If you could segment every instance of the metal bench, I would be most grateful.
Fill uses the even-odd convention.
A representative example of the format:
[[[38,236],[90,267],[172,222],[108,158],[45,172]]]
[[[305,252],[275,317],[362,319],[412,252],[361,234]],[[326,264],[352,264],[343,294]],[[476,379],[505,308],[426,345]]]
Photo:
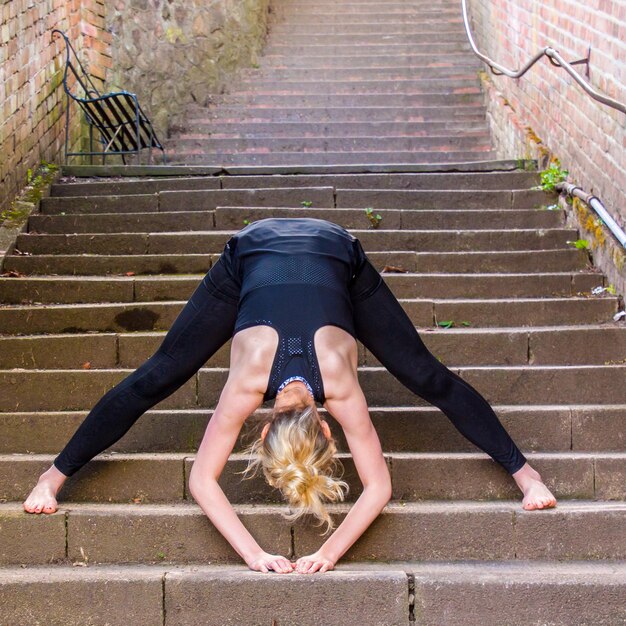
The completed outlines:
[[[108,156],[121,156],[125,165],[127,155],[140,155],[143,149],[149,150],[149,162],[152,162],[152,149],[161,150],[164,164],[166,160],[164,147],[159,140],[149,119],[141,108],[136,95],[126,91],[121,91],[103,94],[97,89],[88,73],[83,66],[67,36],[61,31],[57,29],[52,31],[52,38],[57,34],[64,38],[66,49],[66,57],[63,84],[67,99],[66,111],[65,162],[72,156],[89,156],[92,164],[94,156],[100,156],[104,165]],[[69,131],[70,105],[72,101],[78,104],[85,116],[89,130],[89,151],[79,152],[69,152]],[[101,146],[101,150],[94,150],[94,133]],[[82,96],[72,92],[72,88],[83,90]]]

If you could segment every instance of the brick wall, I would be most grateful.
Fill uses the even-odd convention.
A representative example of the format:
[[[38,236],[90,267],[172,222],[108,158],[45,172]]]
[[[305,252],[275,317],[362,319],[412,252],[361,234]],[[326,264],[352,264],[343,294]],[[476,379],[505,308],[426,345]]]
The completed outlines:
[[[253,61],[264,39],[269,0],[114,0],[6,0],[0,4],[0,211],[6,208],[26,182],[28,169],[34,170],[41,161],[62,163],[65,132],[65,96],[61,82],[65,59],[62,39],[51,40],[51,31],[57,28],[67,33],[79,56],[100,89],[105,84],[107,91],[121,87],[138,94],[142,106],[153,118],[160,131],[165,133],[170,122],[190,101],[203,102],[222,87],[232,71]],[[77,111],[71,117],[71,148],[86,140]]]
[[[103,30],[104,0],[12,0],[0,6],[0,209],[5,208],[25,183],[28,169],[35,169],[42,160],[61,163],[65,129],[64,96],[61,84],[63,64],[63,47],[57,40],[52,41],[50,33],[55,27],[67,32],[79,52],[91,44],[91,38],[95,36],[104,43],[98,48],[90,48],[83,57],[94,73],[104,76],[104,71],[110,61],[110,55],[107,49],[109,38]],[[79,117],[75,116],[71,135],[74,143],[80,141]]]
[[[490,120],[499,155],[507,158],[524,156],[537,157],[556,155],[570,174],[570,179],[602,200],[610,213],[623,228],[626,223],[626,115],[591,100],[563,69],[554,67],[545,57],[518,80],[488,73],[483,76]],[[467,0],[474,36],[480,51],[508,68],[518,69],[542,48],[550,45],[570,61],[585,57],[591,46],[589,81],[593,88],[614,99],[626,104],[626,5],[623,0],[551,0],[520,2],[516,0]],[[595,237],[594,214],[572,211],[568,219],[581,227],[581,235],[591,241],[595,260],[614,283],[626,288],[624,251],[609,234],[605,242]],[[574,66],[584,75],[584,66]]]

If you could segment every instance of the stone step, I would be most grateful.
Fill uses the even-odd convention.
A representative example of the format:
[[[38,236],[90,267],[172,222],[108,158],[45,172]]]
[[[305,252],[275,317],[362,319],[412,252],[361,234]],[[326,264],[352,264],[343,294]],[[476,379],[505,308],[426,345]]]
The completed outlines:
[[[397,189],[420,190],[513,190],[528,189],[538,184],[539,178],[537,172],[513,172],[468,173],[460,172],[437,173],[343,174],[307,174],[256,176],[201,176],[149,178],[132,178],[125,180],[104,181],[96,178],[78,179],[78,182],[63,182],[51,185],[51,197],[82,196],[104,196],[149,195],[164,191],[223,189],[313,188],[328,187],[335,189]],[[263,125],[282,127],[279,123],[269,123]]]
[[[32,215],[29,222],[30,230],[44,229],[46,225],[76,219],[72,216],[83,214],[93,219],[138,219],[133,214],[210,211],[220,208],[223,214],[235,213],[237,222],[234,227],[237,231],[241,226],[238,213],[249,211],[255,218],[307,216],[312,212],[317,218],[323,214],[320,209],[347,209],[371,207],[382,210],[439,210],[474,211],[510,209],[536,209],[554,205],[556,195],[535,189],[455,190],[393,189],[349,189],[329,187],[296,187],[292,188],[278,188],[165,190],[150,194],[48,197],[42,200],[41,213]],[[356,214],[328,211],[326,219],[353,218],[339,222],[349,224]],[[396,218],[382,224],[386,230],[397,229],[403,224],[398,212]],[[565,213],[560,210],[556,212],[562,222]],[[94,214],[111,214],[108,218],[98,217]],[[58,216],[58,220],[50,220],[49,216]],[[70,232],[71,221],[65,232]],[[412,222],[407,218],[407,227]],[[119,214],[129,214],[125,218]]]
[[[525,455],[535,452],[626,452],[626,434],[623,425],[626,414],[626,405],[568,404],[561,405],[493,405],[494,411]],[[418,407],[402,407],[370,408],[370,416],[380,438],[383,449],[388,452],[479,452],[476,447],[461,435],[441,411],[430,405]],[[125,453],[158,453],[167,452],[195,453],[199,446],[212,410],[197,409],[154,409],[145,413],[122,439],[110,448],[108,452]],[[0,454],[58,454],[86,416],[86,410],[80,411],[0,412]],[[261,424],[270,419],[270,409],[259,409],[244,425],[234,451],[239,452],[258,435]],[[321,408],[321,413],[329,422],[339,450],[345,453],[348,449],[341,427]]]
[[[0,300],[3,304],[102,303],[173,301],[188,300],[202,279],[202,275],[190,276],[126,277],[78,277],[74,276],[50,277],[0,278]],[[582,270],[574,273],[569,272],[524,274],[519,273],[503,274],[448,274],[387,273],[383,276],[397,298],[464,298],[469,299],[591,295],[591,290],[603,284],[604,277],[596,272]]]
[[[316,80],[305,80],[301,78],[294,80],[280,80],[272,77],[264,79],[257,76],[252,80],[239,80],[227,93],[236,96],[247,94],[294,94],[322,94],[326,95],[348,93],[370,94],[379,93],[391,94],[434,93],[462,93],[465,88],[476,88],[478,79],[475,71],[458,72],[450,77],[438,77],[433,75],[422,77],[411,77],[396,79],[385,77],[380,79],[368,78],[347,80],[343,79],[324,79],[320,77]]]
[[[408,271],[468,273],[481,272],[553,272],[572,271],[589,267],[586,251],[571,247],[566,250],[544,250],[524,251],[443,253],[431,252],[369,252],[367,256],[380,272],[388,264]],[[75,275],[136,274],[173,274],[206,272],[213,262],[218,259],[218,254],[138,255],[23,255],[18,253],[5,257],[3,268],[5,272],[16,271],[28,275],[62,274]]]
[[[417,613],[421,624],[433,626],[482,626],[488,622],[518,626],[525,626],[530,623],[587,624],[617,624],[625,618],[620,592],[626,581],[626,566],[623,561],[601,562],[527,562],[514,559],[500,562],[480,561],[461,563],[432,562],[370,563],[339,563],[334,570],[312,580],[301,574],[275,576],[249,571],[245,565],[198,565],[191,567],[160,565],[104,565],[4,568],[0,572],[0,597],[7,620],[12,624],[41,623],[52,624],[51,615],[63,615],[63,626],[83,626],[88,623],[106,623],[110,626],[149,626],[164,623],[168,626],[218,626],[242,623],[317,625],[320,605],[333,612],[333,626],[378,626],[382,624],[408,624]],[[242,598],[264,598],[262,603],[254,602],[242,607]],[[555,605],[559,606],[555,623]]]
[[[421,28],[408,24],[412,27],[408,33],[406,29],[380,33],[368,32],[354,32],[350,29],[343,28],[343,32],[293,32],[286,28],[280,33],[273,33],[268,42],[267,49],[270,51],[280,47],[296,47],[304,51],[310,47],[327,45],[331,47],[340,46],[404,45],[415,46],[430,44],[436,47],[444,41],[448,44],[457,43],[463,45],[467,44],[467,36],[461,22],[452,23],[441,23],[432,25],[432,30]]]
[[[560,502],[556,508],[539,511],[525,511],[517,499],[513,502],[422,502],[389,504],[362,536],[342,558],[342,562],[404,560],[467,561],[483,559],[497,561],[512,559],[546,561],[556,559],[566,561],[626,558],[626,543],[623,537],[626,503],[581,500]],[[21,503],[0,504],[0,519],[5,540],[0,549],[0,563],[4,565],[48,563],[58,561],[101,563],[165,562],[178,563],[241,563],[240,558],[195,504],[102,504],[62,503],[57,514],[36,516],[24,513]],[[244,525],[268,552],[296,557],[312,553],[321,545],[320,529],[305,520],[290,525],[282,517],[288,510],[280,505],[234,505]],[[336,521],[340,523],[349,508],[348,504],[328,507]],[[19,539],[25,536],[32,538],[27,542]]]
[[[358,64],[352,67],[336,68],[327,68],[322,65],[317,68],[281,68],[265,65],[252,69],[248,68],[241,71],[240,76],[243,81],[288,81],[341,80],[347,81],[356,80],[373,80],[377,79],[398,80],[429,78],[453,78],[459,75],[471,74],[475,77],[480,64],[467,57],[464,64],[460,61],[454,64],[445,62],[437,64],[433,63],[429,65],[416,65],[391,63],[386,67],[370,67]],[[371,26],[371,28],[382,28],[384,24]]]
[[[226,153],[235,152],[252,153],[279,152],[283,153],[298,152],[381,152],[397,150],[403,152],[436,150],[443,146],[450,150],[460,151],[489,146],[490,136],[488,130],[482,129],[477,131],[447,132],[429,134],[428,136],[408,136],[302,137],[300,133],[295,137],[216,138],[199,133],[185,133],[167,141],[167,149],[176,153],[202,149],[206,152]]]
[[[227,107],[235,105],[253,106],[304,107],[344,107],[357,106],[361,107],[384,106],[389,106],[390,94],[386,93],[377,94],[359,93],[344,94],[340,93],[327,93],[302,95],[292,94],[279,95],[275,94],[260,94],[243,92],[243,93],[226,94],[220,97],[219,104]],[[393,94],[393,106],[415,107],[434,106],[483,106],[483,97],[479,86],[465,88],[444,90],[428,93],[413,93]]]
[[[485,118],[485,110],[483,105],[477,102],[455,106],[444,105],[438,106],[414,106],[409,108],[398,105],[394,102],[378,106],[363,106],[362,102],[351,106],[304,106],[296,107],[280,106],[266,107],[249,105],[223,104],[218,108],[198,110],[195,114],[191,111],[186,117],[187,123],[204,122],[209,120],[215,123],[230,123],[272,121],[277,123],[290,122],[334,122],[338,123],[353,122],[416,122],[449,120],[454,121],[466,121],[470,123],[482,122]]]
[[[485,397],[489,403],[527,404],[532,403],[553,404],[570,403],[619,404],[626,403],[626,388],[623,383],[626,372],[626,363],[612,365],[548,366],[523,365],[515,366],[467,366],[451,368]],[[94,370],[0,370],[0,411],[6,412],[44,410],[78,410],[91,408],[106,391],[130,374],[132,370],[117,368]],[[202,368],[170,397],[160,403],[157,407],[183,409],[215,406],[226,380],[228,372],[225,368]],[[361,367],[359,371],[359,378],[369,406],[423,406],[425,401],[405,388],[382,367]]]
[[[97,455],[81,472],[68,479],[59,495],[60,502],[129,503],[161,503],[194,502],[186,486],[196,455],[169,453],[110,454]],[[413,453],[386,453],[385,457],[391,477],[394,501],[407,502],[430,500],[442,501],[457,500],[490,501],[515,499],[520,493],[516,484],[492,459],[482,452]],[[580,452],[534,453],[527,455],[529,463],[546,478],[546,484],[557,499],[626,500],[626,451],[619,453]],[[232,454],[218,482],[231,504],[280,504],[284,501],[279,491],[270,487],[261,474],[246,480],[241,475],[247,466],[248,454]],[[50,455],[36,455],[0,454],[0,501],[18,501],[26,496],[42,473],[50,467],[55,457]],[[361,495],[362,486],[350,455],[338,454],[343,467],[343,478],[350,486],[345,500],[352,503]]]
[[[383,36],[392,35],[416,36],[434,33],[450,33],[463,31],[463,21],[461,15],[454,17],[450,16],[443,19],[432,17],[426,19],[422,22],[398,19],[388,22],[378,23],[373,20],[366,22],[350,24],[332,21],[314,22],[314,16],[308,16],[305,24],[291,19],[287,22],[276,22],[271,24],[270,31],[271,38],[283,41],[289,38],[295,38],[315,36],[343,40],[343,37],[361,35]]]
[[[399,250],[406,249],[424,252],[476,252],[552,250],[563,250],[569,247],[567,241],[577,240],[577,231],[571,228],[490,230],[401,230],[367,229],[350,231],[361,241],[366,251]],[[203,233],[171,233],[87,234],[43,234],[23,233],[18,235],[16,246],[22,253],[41,254],[155,254],[200,253],[221,253],[227,240],[235,232],[231,231],[208,231]]]
[[[338,614],[334,624],[356,624],[372,626],[384,623],[402,624],[407,622],[409,615],[408,577],[402,570],[369,572],[349,571],[336,571],[312,580],[305,575],[292,573],[285,577],[250,572],[245,565],[212,565],[185,569],[160,565],[119,566],[95,565],[89,564],[88,568],[66,566],[17,568],[0,570],[0,599],[7,624],[62,624],[51,615],[63,615],[63,626],[83,626],[89,623],[105,623],[109,626],[152,626],[166,623],[170,626],[241,624],[297,623],[306,626],[317,623],[318,606],[337,607]],[[242,599],[262,597],[264,602],[241,606]],[[599,590],[598,597],[613,587],[613,576]],[[613,607],[610,602],[602,607],[601,615],[610,615]],[[203,610],[198,610],[199,605],[188,602],[192,596],[200,603]],[[362,602],[366,595],[371,597],[370,601]]]
[[[199,210],[188,211],[134,212],[126,210],[133,207],[132,196],[114,213],[84,213],[84,207],[76,208],[82,212],[78,214],[31,215],[28,226],[29,232],[54,234],[75,233],[189,232],[243,228],[248,223],[270,217],[281,218],[309,217],[331,221],[348,229],[366,228],[371,223],[364,209],[351,209],[259,207],[218,207],[215,211]],[[432,229],[475,229],[518,228],[527,229],[557,228],[565,223],[565,211],[559,210],[515,209],[511,210],[491,209],[446,209],[442,207],[435,210],[423,209],[384,209],[379,222],[387,229],[405,230]],[[433,197],[433,206],[446,199]],[[449,204],[458,205],[452,198]],[[182,198],[179,206],[185,206]]]
[[[374,69],[397,66],[402,67],[440,67],[444,66],[455,67],[466,67],[468,62],[468,56],[466,52],[458,51],[450,51],[443,56],[428,49],[419,49],[411,48],[401,53],[397,51],[391,52],[380,50],[369,53],[336,55],[324,54],[324,51],[314,52],[296,57],[277,53],[271,54],[266,52],[263,56],[263,70],[297,68],[307,69],[336,69],[370,67]],[[473,64],[477,62],[472,59]]]
[[[334,43],[316,43],[269,41],[264,48],[264,55],[271,56],[298,56],[308,58],[316,56],[323,56],[366,57],[370,55],[386,55],[400,57],[421,52],[443,56],[450,54],[471,52],[471,48],[466,38],[454,37],[450,42],[446,36],[446,41],[401,41],[397,42],[389,41],[358,43],[344,42],[336,39]]]
[[[579,365],[590,364],[605,365],[622,362],[626,349],[626,327],[614,321],[603,325],[505,328],[418,328],[417,330],[428,349],[446,364],[465,365]],[[121,367],[137,367],[153,354],[164,338],[166,331],[150,332],[14,336],[0,336],[0,369],[78,369],[88,362],[90,369]],[[210,367],[229,367],[229,347],[229,342],[208,361]],[[380,365],[375,357],[359,345],[359,365]]]
[[[346,122],[342,123],[288,122],[283,123],[271,122],[262,123],[258,122],[216,123],[210,118],[203,121],[197,121],[192,124],[186,123],[171,130],[178,138],[185,139],[203,137],[207,139],[239,139],[286,138],[299,137],[304,138],[373,137],[429,137],[463,135],[471,135],[478,132],[489,132],[485,120],[444,122]]]
[[[457,173],[510,173],[516,170],[536,173],[538,165],[535,159],[492,159],[488,160],[452,163],[446,163],[391,165],[347,165],[334,164],[302,167],[276,166],[261,167],[245,166],[236,166],[224,168],[214,164],[194,165],[165,165],[161,164],[143,165],[62,165],[63,180],[67,182],[69,177],[74,178],[112,177],[127,181],[137,177],[178,177],[201,176],[233,177],[242,176],[278,176],[299,174],[316,175],[358,174],[359,175],[408,173],[412,174]]]
[[[497,327],[602,323],[610,320],[618,311],[619,298],[605,295],[604,297],[575,297],[496,299],[432,299],[404,299],[400,302],[414,324],[425,327],[452,320],[458,327],[465,322],[474,328]],[[59,304],[41,305],[15,305],[0,307],[0,334],[13,335],[48,333],[76,333],[96,331],[116,332],[168,330],[186,302],[144,302],[134,307],[127,303]]]
[[[207,139],[244,138],[251,139],[291,137],[314,138],[365,137],[430,137],[489,131],[485,120],[444,122],[330,122],[326,123],[314,122],[264,122],[216,123],[209,118],[169,129],[179,138],[184,139],[203,137]]]
[[[202,151],[167,153],[172,164],[205,164],[212,161],[224,167],[233,166],[279,166],[283,167],[298,166],[354,165],[362,167],[362,163],[385,166],[394,165],[407,165],[456,163],[460,161],[474,161],[479,162],[492,158],[494,153],[486,149],[471,151],[448,151],[442,146],[442,151],[400,152],[314,152],[304,153],[300,152],[268,153],[207,153]]]
[[[142,194],[99,196],[67,196],[43,198],[41,202],[41,212],[46,215],[58,214],[128,212],[211,210],[219,206],[237,206],[300,207],[303,201],[313,202],[312,207],[334,207],[334,187],[328,187],[260,188],[234,189],[205,189],[165,190],[150,194]]]

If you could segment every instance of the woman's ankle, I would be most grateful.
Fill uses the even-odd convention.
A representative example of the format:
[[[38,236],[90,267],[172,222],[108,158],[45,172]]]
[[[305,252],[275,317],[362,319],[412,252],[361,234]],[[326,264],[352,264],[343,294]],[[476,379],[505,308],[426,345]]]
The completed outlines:
[[[64,474],[53,464],[49,469],[48,469],[40,476],[38,481],[39,483],[44,482],[49,483],[57,492],[61,487],[65,481],[68,477]]]

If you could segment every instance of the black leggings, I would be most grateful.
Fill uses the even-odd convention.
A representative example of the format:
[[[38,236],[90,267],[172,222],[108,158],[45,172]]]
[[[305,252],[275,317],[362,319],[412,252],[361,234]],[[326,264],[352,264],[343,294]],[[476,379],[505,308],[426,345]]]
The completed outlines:
[[[170,395],[188,380],[232,335],[237,315],[237,306],[240,286],[233,272],[229,255],[225,252],[200,283],[166,335],[158,350],[142,365],[103,396],[93,408],[53,463],[63,474],[70,476],[97,455],[120,439],[143,413]],[[499,463],[511,474],[521,468],[526,460],[504,428],[486,400],[472,387],[438,361],[426,348],[409,318],[358,244],[359,259],[355,277],[350,287],[357,337],[399,381],[416,394],[441,409],[463,435]]]

